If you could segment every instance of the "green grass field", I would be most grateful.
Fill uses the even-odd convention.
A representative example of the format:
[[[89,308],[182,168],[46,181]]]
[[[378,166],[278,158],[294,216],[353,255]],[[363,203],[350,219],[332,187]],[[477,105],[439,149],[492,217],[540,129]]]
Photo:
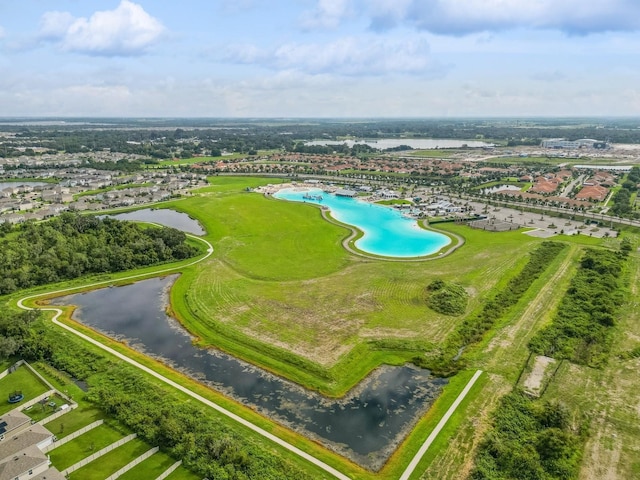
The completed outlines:
[[[96,421],[106,417],[102,411],[93,406],[84,404],[80,404],[77,408],[66,414],[46,424],[46,428],[53,433],[60,439]]]
[[[0,380],[0,415],[5,413],[24,404],[28,401],[47,391],[48,387],[43,384],[26,366],[20,366],[17,370],[1,379]],[[21,391],[25,398],[21,402],[14,404],[8,403],[9,395],[16,391]],[[37,404],[32,409],[40,408]]]
[[[65,444],[56,448],[49,453],[52,464],[61,471],[71,466],[94,453],[102,449],[124,437],[129,433],[121,427],[110,425],[105,423],[87,432]]]
[[[158,452],[119,477],[119,480],[155,479],[167,470],[172,465],[177,461],[162,452]]]
[[[135,438],[100,457],[74,472],[69,475],[69,480],[103,480],[117,471],[146,452],[150,449],[149,445],[139,439]],[[154,478],[152,477],[137,477],[140,478]]]
[[[213,177],[214,185],[200,190],[200,196],[176,202],[174,207],[196,218],[204,225],[215,248],[214,255],[207,261],[184,272],[171,291],[172,308],[189,330],[200,338],[199,344],[216,346],[309,386],[334,394],[349,388],[380,363],[403,363],[416,349],[400,355],[391,351],[387,358],[370,347],[376,342],[410,340],[426,346],[440,343],[460,320],[431,312],[424,303],[424,288],[435,278],[455,280],[471,292],[469,309],[473,309],[501,275],[510,269],[521,256],[539,240],[517,232],[493,234],[451,224],[441,227],[467,238],[467,244],[456,254],[431,262],[386,262],[359,258],[348,254],[340,244],[349,231],[322,220],[319,210],[311,206],[279,201],[244,191],[247,180]],[[488,243],[500,248],[486,249]]]
[[[180,467],[167,477],[167,480],[201,480],[199,476],[182,467]]]

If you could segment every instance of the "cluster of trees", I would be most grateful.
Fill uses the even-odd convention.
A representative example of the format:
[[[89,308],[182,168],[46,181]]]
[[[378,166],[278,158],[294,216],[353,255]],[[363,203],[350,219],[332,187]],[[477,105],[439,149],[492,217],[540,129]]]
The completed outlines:
[[[427,286],[427,303],[428,307],[437,312],[446,315],[454,316],[461,315],[465,312],[467,305],[468,295],[465,289],[460,285],[453,283],[447,283],[440,279],[436,279]]]
[[[581,434],[573,432],[570,425],[568,411],[562,404],[531,399],[518,389],[503,398],[494,414],[492,427],[485,437],[478,450],[475,469],[469,477],[473,480],[497,480],[501,479],[542,480],[557,479],[566,480],[577,478],[581,455],[583,439]]]
[[[530,253],[529,261],[519,273],[510,279],[503,289],[493,298],[485,302],[481,310],[473,313],[464,320],[448,338],[444,345],[440,349],[436,349],[430,356],[424,356],[416,357],[412,360],[416,365],[431,369],[438,376],[451,376],[464,367],[463,362],[457,360],[461,351],[469,345],[480,341],[482,337],[509,308],[515,305],[538,277],[548,268],[551,263],[566,247],[564,243],[549,241],[543,241],[540,246]]]
[[[617,216],[623,217],[633,215],[634,218],[640,218],[640,214],[633,212],[633,206],[631,202],[633,194],[638,192],[638,184],[640,184],[640,167],[636,166],[631,170],[626,179],[622,184],[620,189],[616,192],[612,198],[614,204],[610,211],[612,213]]]
[[[40,315],[38,311],[33,310],[29,311],[14,312],[5,310],[0,315],[0,359],[5,359],[15,355],[32,357],[33,349],[39,350],[38,346],[41,342],[40,337],[32,327]]]
[[[560,359],[568,359],[576,363],[594,366],[600,365],[606,360],[611,341],[611,328],[615,323],[615,317],[624,299],[621,279],[626,257],[633,247],[627,240],[619,252],[601,249],[590,249],[585,252],[578,269],[558,308],[552,323],[536,334],[530,343],[530,349],[534,352]]]
[[[326,145],[307,145],[303,142],[296,142],[298,143],[285,145],[285,148],[289,151],[299,153],[320,155],[318,154],[330,155],[335,153],[350,156],[357,157],[361,155],[373,154],[379,152],[379,150],[366,144],[357,143],[350,147],[346,143]]]
[[[204,413],[202,408],[191,403],[181,401],[173,394],[159,390],[139,373],[125,367],[119,367],[92,377],[87,398],[109,414],[125,424],[151,445],[156,445],[176,458],[180,458],[186,467],[207,478],[228,480],[303,478],[302,472],[258,446],[245,436],[240,435]]]
[[[7,224],[0,230],[0,268],[0,296],[21,289],[76,278],[87,274],[115,272],[188,258],[198,253],[197,248],[187,243],[185,233],[172,228],[146,228],[134,223],[69,213],[66,213],[47,222],[41,223],[28,222],[22,225],[11,227]]]

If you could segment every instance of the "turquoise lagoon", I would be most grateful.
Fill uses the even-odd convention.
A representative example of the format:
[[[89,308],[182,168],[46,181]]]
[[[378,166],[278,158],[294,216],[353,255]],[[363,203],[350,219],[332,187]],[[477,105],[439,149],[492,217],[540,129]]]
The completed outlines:
[[[343,197],[326,193],[319,189],[310,188],[305,190],[295,189],[283,189],[274,194],[274,198],[285,200],[317,204],[328,208],[331,212],[332,217],[341,222],[356,227],[365,234],[355,242],[355,246],[360,250],[374,255],[405,258],[425,256],[436,253],[451,242],[450,238],[445,235],[423,229],[418,225],[416,220],[406,217],[399,211],[390,207],[365,202],[356,198]]]

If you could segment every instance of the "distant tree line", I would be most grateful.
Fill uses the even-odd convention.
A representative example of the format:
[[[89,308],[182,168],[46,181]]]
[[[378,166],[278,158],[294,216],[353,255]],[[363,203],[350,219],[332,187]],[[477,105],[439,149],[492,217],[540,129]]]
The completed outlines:
[[[89,274],[115,272],[188,258],[197,254],[197,249],[186,242],[186,234],[173,228],[146,228],[134,223],[107,218],[102,219],[92,216],[66,213],[42,224],[30,222],[15,226],[5,223],[0,228],[0,296],[17,290],[76,278]]]
[[[345,150],[341,145],[320,149],[308,149],[298,146],[304,142],[319,139],[337,141],[346,137],[375,139],[384,138],[424,138],[497,141],[507,145],[539,145],[542,138],[565,137],[569,139],[590,138],[617,143],[640,143],[640,132],[637,121],[621,119],[603,120],[589,124],[585,120],[549,119],[499,121],[475,119],[426,119],[350,121],[346,120],[288,121],[268,121],[195,119],[150,121],[132,119],[101,121],[109,126],[82,125],[30,126],[2,125],[3,131],[13,132],[17,135],[4,141],[0,150],[0,156],[8,157],[34,153],[24,151],[25,146],[44,148],[49,152],[85,153],[107,149],[113,152],[136,154],[158,159],[199,155],[215,155],[223,151],[248,154],[262,150],[303,151],[307,153],[330,153]],[[358,149],[348,154],[365,154],[357,144]]]

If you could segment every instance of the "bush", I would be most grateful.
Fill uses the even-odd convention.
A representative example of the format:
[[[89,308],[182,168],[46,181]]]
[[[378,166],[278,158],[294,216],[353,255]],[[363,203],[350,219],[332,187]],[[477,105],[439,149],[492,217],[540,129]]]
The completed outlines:
[[[454,283],[447,283],[439,279],[435,279],[427,288],[427,302],[428,307],[437,312],[446,315],[455,316],[463,314],[467,308],[468,295],[463,287]]]

